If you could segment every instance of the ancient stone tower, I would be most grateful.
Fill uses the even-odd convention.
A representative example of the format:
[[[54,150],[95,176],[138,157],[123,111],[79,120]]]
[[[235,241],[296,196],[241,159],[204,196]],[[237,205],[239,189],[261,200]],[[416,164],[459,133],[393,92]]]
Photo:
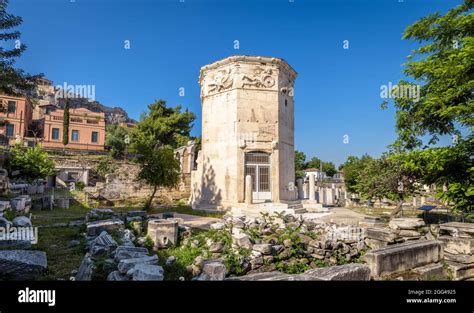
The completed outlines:
[[[252,203],[272,202],[277,203],[285,203],[297,199],[294,187],[294,111],[293,88],[297,74],[286,61],[277,58],[253,56],[232,56],[201,68],[199,81],[201,88],[202,110],[202,148],[198,156],[198,169],[192,173],[191,187],[192,191],[190,202],[194,208],[231,208],[243,204],[245,200],[245,175],[252,175]]]

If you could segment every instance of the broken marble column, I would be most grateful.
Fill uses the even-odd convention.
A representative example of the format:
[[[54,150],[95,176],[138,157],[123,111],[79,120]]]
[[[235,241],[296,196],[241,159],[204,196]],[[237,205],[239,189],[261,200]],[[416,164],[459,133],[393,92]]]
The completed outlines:
[[[371,270],[371,275],[374,277],[379,277],[384,274],[388,274],[406,271],[432,263],[437,263],[443,259],[443,249],[441,241],[429,240],[425,240],[421,241],[411,241],[400,244],[395,244],[369,251],[364,257],[367,264]]]
[[[47,257],[45,252],[33,250],[7,250],[3,251],[0,251],[0,277],[9,280],[32,280],[37,278],[47,269]]]
[[[315,199],[315,174],[313,173],[312,172],[309,176],[309,200],[312,201],[310,200],[314,201]]]
[[[324,208],[323,208],[321,203],[318,203],[316,200],[315,179],[315,175],[316,174],[312,173],[309,176],[309,200],[303,200],[302,203],[304,209],[305,209],[309,212],[320,212],[328,210]]]
[[[172,245],[176,245],[178,240],[178,221],[174,219],[153,219],[148,221],[147,235],[153,240],[155,248],[164,248],[168,247]]]
[[[146,264],[140,264],[134,265],[134,267],[131,271],[133,272],[132,276],[132,280],[135,281],[162,281],[164,278],[164,271],[162,266]]]
[[[87,230],[86,228],[87,235],[92,236],[97,236],[104,230],[108,232],[113,233],[114,231],[123,230],[124,226],[124,222],[118,219],[110,219],[108,220],[103,220],[87,223]]]
[[[297,178],[297,183],[298,199],[302,200],[303,199],[304,199],[303,185],[303,181],[300,177],[298,180]]]
[[[252,204],[252,179],[251,175],[246,175],[245,180],[245,203],[249,205]]]
[[[326,188],[326,205],[334,205],[334,196],[333,189],[331,188]]]

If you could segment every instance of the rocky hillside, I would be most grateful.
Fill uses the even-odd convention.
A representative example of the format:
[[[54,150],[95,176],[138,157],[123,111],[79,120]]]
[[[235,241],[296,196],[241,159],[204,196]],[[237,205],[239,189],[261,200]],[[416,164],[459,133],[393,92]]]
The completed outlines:
[[[87,99],[79,98],[74,99],[70,99],[70,108],[85,108],[90,110],[94,112],[104,112],[105,114],[107,124],[132,123],[136,121],[130,118],[129,119],[127,112],[123,109],[119,107],[109,107],[104,105],[97,101],[88,101]],[[58,104],[60,107],[64,107],[64,99],[58,99]]]

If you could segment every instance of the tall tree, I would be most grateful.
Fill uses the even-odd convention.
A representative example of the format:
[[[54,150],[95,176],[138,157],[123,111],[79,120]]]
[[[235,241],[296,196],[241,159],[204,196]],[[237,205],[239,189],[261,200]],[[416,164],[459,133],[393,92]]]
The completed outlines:
[[[186,143],[189,139],[189,135],[195,116],[192,112],[187,111],[181,112],[181,108],[177,106],[173,108],[167,107],[165,101],[160,100],[148,106],[149,111],[143,114],[138,124],[131,132],[131,151],[136,154],[135,161],[140,165],[139,178],[152,186],[153,190],[145,206],[146,210],[150,208],[157,191],[161,187],[174,187],[179,182],[180,166],[179,161],[175,158],[173,148]]]
[[[366,159],[358,175],[355,189],[364,197],[370,199],[381,199],[386,198],[398,203],[391,215],[396,217],[401,210],[403,202],[407,197],[418,193],[420,184],[420,179],[419,172],[413,171],[409,168],[402,166],[397,158],[392,155],[386,155],[378,159]]]
[[[313,168],[320,169],[321,161],[318,157],[313,157],[305,164],[305,168]]]
[[[321,160],[321,159],[317,157],[313,157],[312,159],[305,164],[305,168],[311,168],[322,169],[322,171],[326,173],[327,176],[331,177],[335,174],[337,173],[336,167],[335,167],[334,163],[330,162],[325,162]]]
[[[174,150],[169,146],[156,146],[151,153],[142,154],[138,157],[138,161],[141,166],[139,171],[138,178],[148,183],[153,188],[152,193],[145,205],[145,209],[150,209],[154,198],[159,187],[164,187],[171,188],[176,186],[179,181],[180,164],[174,155]]]
[[[344,171],[344,181],[347,191],[354,193],[358,192],[357,186],[360,174],[366,165],[374,159],[366,154],[359,158],[355,156],[349,156],[345,162],[340,166],[340,170]]]
[[[305,177],[305,173],[304,172],[306,156],[304,152],[299,151],[295,150],[295,173],[296,179]]]
[[[110,155],[114,158],[121,158],[124,156],[126,147],[126,138],[129,134],[129,131],[125,128],[119,125],[107,125],[106,130],[106,140],[105,144],[110,147]]]
[[[323,172],[325,172],[328,177],[333,177],[337,172],[336,168],[334,164],[335,163],[329,162],[323,162],[322,167]]]
[[[69,101],[66,99],[64,107],[63,120],[63,139],[62,141],[64,146],[68,145],[69,141],[69,126],[70,120],[69,105]]]
[[[398,83],[400,89],[414,84],[419,86],[419,94],[414,97],[396,97],[393,102],[396,110],[396,125],[398,138],[391,146],[392,152],[401,154],[398,159],[402,168],[411,169],[417,164],[416,170],[424,174],[423,183],[437,182],[445,185],[445,191],[439,196],[454,204],[454,210],[460,210],[465,213],[472,212],[472,207],[466,206],[466,203],[472,202],[474,174],[472,167],[472,129],[474,125],[474,104],[473,100],[474,78],[474,16],[472,12],[474,0],[465,0],[462,4],[450,10],[445,14],[434,13],[412,24],[405,31],[403,37],[423,44],[409,56],[404,71],[407,76],[412,78],[412,82],[402,81]],[[452,168],[452,159],[465,163],[457,165],[467,170],[460,175],[452,171],[436,170],[430,165],[435,164],[439,168]],[[453,135],[453,144],[442,149],[431,145],[436,143],[440,135]],[[422,140],[426,137],[430,138],[427,143]],[[464,154],[453,158],[458,153]],[[386,101],[382,106],[387,107]],[[467,132],[465,139],[462,135]]]
[[[8,0],[0,0],[0,42],[4,41],[5,43],[13,41],[13,49],[6,49],[6,44],[0,44],[0,93],[12,95],[21,95],[34,89],[36,80],[43,75],[29,75],[22,70],[14,67],[15,62],[15,58],[20,57],[27,47],[20,41],[21,33],[12,29],[21,25],[22,21],[21,17],[7,13]]]
[[[168,145],[174,148],[184,145],[189,141],[191,128],[195,119],[195,114],[187,110],[181,113],[181,106],[169,107],[166,106],[166,101],[162,100],[158,100],[148,106],[148,113],[142,115],[140,121],[136,126],[131,133],[131,147],[133,150],[136,134],[146,134],[147,136],[151,136],[162,145]]]

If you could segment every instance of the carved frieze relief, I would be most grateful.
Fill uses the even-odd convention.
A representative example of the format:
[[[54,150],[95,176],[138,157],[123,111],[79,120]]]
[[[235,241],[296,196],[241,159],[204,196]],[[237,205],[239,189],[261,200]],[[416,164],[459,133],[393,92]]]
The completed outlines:
[[[265,68],[257,67],[254,71],[253,75],[249,76],[243,75],[241,80],[242,82],[242,88],[248,87],[263,88],[272,88],[275,84],[275,78],[272,76],[273,72],[271,68]]]
[[[216,73],[207,87],[207,94],[217,93],[227,89],[231,88],[233,84],[233,78],[231,75],[231,69],[227,69],[229,70],[221,70]]]

